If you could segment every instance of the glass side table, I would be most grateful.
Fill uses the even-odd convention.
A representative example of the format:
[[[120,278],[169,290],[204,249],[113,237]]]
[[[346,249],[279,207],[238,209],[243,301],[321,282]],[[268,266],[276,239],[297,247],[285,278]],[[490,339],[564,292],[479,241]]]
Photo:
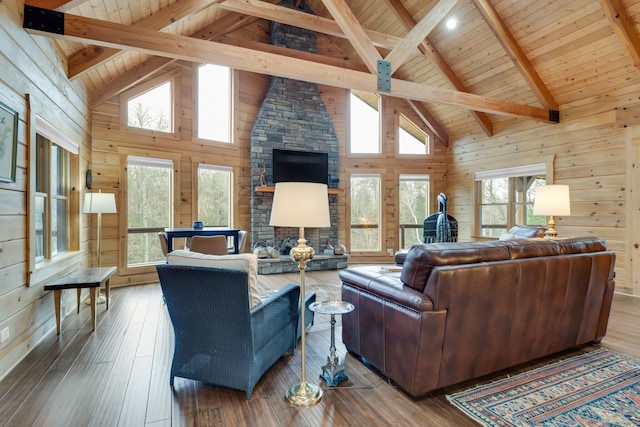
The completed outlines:
[[[335,339],[335,323],[336,325],[335,315],[341,315],[353,311],[355,307],[350,303],[342,301],[319,301],[311,304],[308,309],[320,314],[328,314],[332,317],[330,318],[331,330],[331,337],[330,354],[327,358],[327,362],[322,368],[322,374],[319,376],[324,379],[329,387],[335,387],[339,382],[348,378],[346,374],[344,364],[339,363],[339,358],[336,354]]]

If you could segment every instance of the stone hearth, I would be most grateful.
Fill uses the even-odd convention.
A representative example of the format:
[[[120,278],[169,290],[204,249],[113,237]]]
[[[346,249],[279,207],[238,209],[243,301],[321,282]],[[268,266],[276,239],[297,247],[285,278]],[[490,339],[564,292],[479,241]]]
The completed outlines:
[[[299,272],[298,263],[291,260],[290,256],[281,256],[277,258],[258,259],[258,274],[272,274],[290,272]],[[343,255],[314,255],[313,259],[307,262],[305,271],[337,269],[342,269],[348,267],[349,254]]]

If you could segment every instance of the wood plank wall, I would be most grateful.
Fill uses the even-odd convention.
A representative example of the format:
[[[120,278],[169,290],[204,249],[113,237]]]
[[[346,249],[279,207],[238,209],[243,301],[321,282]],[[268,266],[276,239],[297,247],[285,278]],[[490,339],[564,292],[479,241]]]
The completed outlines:
[[[451,214],[458,220],[462,240],[474,238],[474,217],[472,206],[475,172],[542,162],[553,159],[555,183],[570,185],[571,216],[556,219],[556,227],[560,236],[597,236],[606,239],[609,248],[617,253],[615,272],[617,292],[640,295],[638,252],[638,199],[639,183],[637,167],[640,119],[637,95],[639,87],[628,87],[612,92],[605,98],[582,100],[579,104],[561,106],[561,123],[552,125],[523,122],[514,122],[496,130],[494,138],[469,138],[457,141],[451,145],[447,155],[447,189],[451,202]]]
[[[16,183],[0,183],[0,330],[8,333],[10,337],[0,343],[0,379],[17,363],[48,333],[55,330],[53,293],[43,291],[43,286],[50,280],[72,269],[89,264],[90,218],[76,211],[74,221],[80,224],[79,251],[40,265],[29,278],[28,272],[27,245],[28,228],[27,224],[28,152],[27,148],[29,112],[27,105],[27,93],[32,113],[39,115],[80,145],[77,176],[71,176],[74,183],[85,183],[83,177],[90,160],[90,132],[87,93],[80,83],[70,83],[66,77],[66,65],[61,60],[51,40],[47,38],[28,35],[22,28],[22,2],[13,0],[0,2],[0,101],[19,113],[19,121]],[[63,293],[63,312],[75,309],[75,292]],[[72,197],[77,201],[84,193],[84,186],[75,186],[72,190]]]

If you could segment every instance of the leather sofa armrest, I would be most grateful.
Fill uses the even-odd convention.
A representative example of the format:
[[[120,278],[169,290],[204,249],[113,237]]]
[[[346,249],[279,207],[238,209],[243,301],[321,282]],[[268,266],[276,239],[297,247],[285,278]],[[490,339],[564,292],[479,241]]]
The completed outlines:
[[[373,267],[359,267],[357,268],[350,268],[340,271],[339,275],[343,283],[377,296],[386,300],[391,301],[418,311],[433,311],[433,303],[426,295],[414,289],[403,284],[399,277],[400,273],[382,272]]]
[[[408,253],[408,249],[404,249],[397,252],[396,253],[394,257],[394,261],[396,265],[403,265],[405,260]]]

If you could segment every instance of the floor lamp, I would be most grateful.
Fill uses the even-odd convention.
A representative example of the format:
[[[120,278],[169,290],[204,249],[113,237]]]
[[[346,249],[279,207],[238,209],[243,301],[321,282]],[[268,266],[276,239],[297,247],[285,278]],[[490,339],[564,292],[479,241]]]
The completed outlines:
[[[91,214],[95,212],[98,216],[97,254],[98,264],[98,268],[102,268],[101,261],[101,245],[102,223],[102,214],[112,213],[116,213],[115,194],[107,193],[101,193],[100,191],[97,193],[85,193],[84,208],[83,212]],[[103,303],[106,301],[106,297],[99,295],[98,299],[98,303]]]
[[[315,183],[297,182],[282,182],[276,183],[270,221],[270,226],[291,227],[299,227],[299,237],[297,246],[291,249],[290,256],[293,261],[298,262],[300,273],[300,324],[302,328],[301,337],[301,382],[290,387],[286,392],[285,396],[292,405],[304,407],[313,406],[321,400],[323,394],[318,385],[306,382],[305,315],[305,276],[306,262],[313,258],[314,252],[313,248],[307,246],[304,236],[304,227],[322,228],[330,226],[330,218],[327,185]]]
[[[549,216],[548,223],[549,227],[545,233],[545,238],[554,239],[557,237],[557,232],[555,229],[555,223],[554,216],[565,216],[570,215],[570,198],[568,185],[544,185],[536,188],[536,191],[533,210],[533,215],[542,215]]]

